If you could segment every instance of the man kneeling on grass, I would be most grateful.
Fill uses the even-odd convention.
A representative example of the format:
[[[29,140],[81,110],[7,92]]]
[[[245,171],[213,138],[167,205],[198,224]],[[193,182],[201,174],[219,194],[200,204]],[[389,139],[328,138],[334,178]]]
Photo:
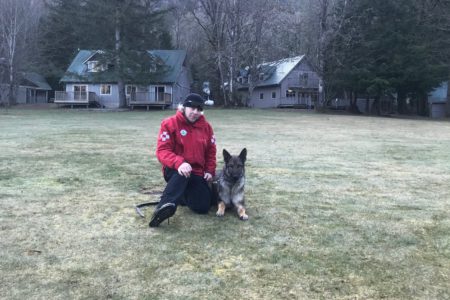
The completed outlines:
[[[212,194],[207,182],[212,181],[216,167],[216,147],[214,134],[212,128],[203,115],[204,100],[199,94],[189,94],[179,108],[176,114],[162,121],[158,137],[156,155],[163,166],[163,175],[167,185],[149,223],[149,227],[157,227],[160,223],[174,215],[178,205],[186,205],[193,211],[200,214],[207,214],[210,208],[212,199]]]

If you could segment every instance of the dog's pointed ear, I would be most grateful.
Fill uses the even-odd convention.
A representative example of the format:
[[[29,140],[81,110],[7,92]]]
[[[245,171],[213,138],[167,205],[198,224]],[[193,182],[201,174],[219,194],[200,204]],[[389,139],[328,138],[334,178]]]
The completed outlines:
[[[239,153],[239,158],[244,162],[246,161],[247,151],[245,147],[244,150],[243,148],[240,154]]]
[[[225,163],[229,163],[228,162],[231,158],[231,154],[225,149],[223,149],[223,155]]]

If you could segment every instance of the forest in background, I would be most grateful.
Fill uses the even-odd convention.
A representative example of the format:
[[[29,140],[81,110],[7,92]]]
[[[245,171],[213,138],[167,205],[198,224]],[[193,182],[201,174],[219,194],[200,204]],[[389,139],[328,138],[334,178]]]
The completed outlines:
[[[79,49],[107,49],[114,64],[120,90],[124,98],[124,83],[143,75],[139,58],[143,51],[151,49],[186,49],[194,83],[192,91],[201,91],[203,81],[209,81],[213,98],[225,106],[244,105],[236,95],[237,76],[241,68],[248,67],[252,78],[257,78],[259,63],[305,54],[308,60],[324,81],[326,100],[342,98],[350,100],[350,110],[357,112],[356,98],[372,98],[376,102],[385,95],[395,95],[397,113],[427,115],[427,94],[450,76],[450,0],[185,0],[0,0],[0,76],[1,86],[10,90],[10,97],[0,100],[14,105],[14,89],[20,81],[23,72],[35,71],[45,76],[54,89],[60,89],[59,80]],[[257,82],[250,82],[251,89]]]

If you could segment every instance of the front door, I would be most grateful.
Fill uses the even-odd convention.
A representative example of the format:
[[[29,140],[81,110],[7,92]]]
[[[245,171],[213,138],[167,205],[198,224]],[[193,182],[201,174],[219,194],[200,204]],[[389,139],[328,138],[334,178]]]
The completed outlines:
[[[75,85],[73,86],[74,96],[74,100],[83,100],[83,101],[87,100],[87,86],[85,85]]]
[[[32,98],[32,90],[28,88],[26,90],[26,103],[28,104],[33,103]]]
[[[156,88],[155,86],[156,101],[161,102],[165,101],[164,100],[165,88],[164,86],[157,86]]]

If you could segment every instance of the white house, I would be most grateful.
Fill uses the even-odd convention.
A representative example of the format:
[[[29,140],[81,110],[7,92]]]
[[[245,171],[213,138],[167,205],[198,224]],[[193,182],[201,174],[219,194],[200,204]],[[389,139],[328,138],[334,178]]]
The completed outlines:
[[[22,73],[20,82],[16,90],[16,104],[25,104],[48,103],[48,92],[52,90],[52,89],[46,80],[43,76],[37,73],[32,72]],[[4,99],[8,97],[9,91],[9,85],[5,84],[0,84],[0,99]],[[5,100],[2,101],[6,102]]]
[[[103,107],[111,108],[115,108],[119,107],[119,95],[117,82],[114,78],[112,70],[114,68],[113,64],[103,63],[102,56],[104,52],[99,50],[80,50],[70,65],[65,74],[60,81],[65,84],[65,91],[55,92],[55,103],[69,105],[87,105],[94,103]],[[163,108],[173,106],[182,101],[185,96],[190,93],[191,80],[186,63],[186,51],[182,50],[150,50],[146,52],[150,57],[158,61],[162,72],[155,71],[155,75],[150,85],[142,85],[131,82],[126,83],[125,90],[128,106],[132,108],[135,106],[145,106],[148,108],[152,106],[157,106]]]
[[[256,85],[248,100],[247,104],[251,107],[267,108],[272,107],[296,107],[313,108],[317,101],[321,100],[322,80],[306,60],[305,55],[287,58],[272,62],[264,63],[258,66],[258,77],[256,80]],[[249,73],[247,68],[241,71],[241,73],[237,80],[240,85],[238,89],[241,93],[248,92]]]

